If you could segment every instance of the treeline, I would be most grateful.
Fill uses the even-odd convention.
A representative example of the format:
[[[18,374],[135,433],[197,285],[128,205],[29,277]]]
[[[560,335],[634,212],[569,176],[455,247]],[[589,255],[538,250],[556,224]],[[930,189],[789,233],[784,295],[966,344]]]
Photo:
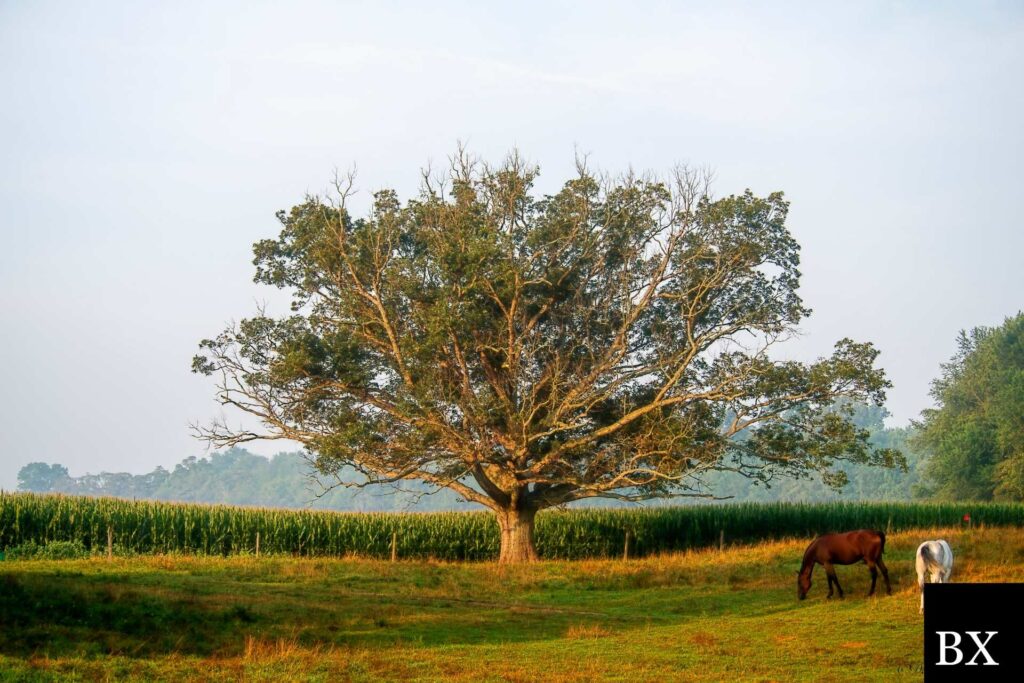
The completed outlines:
[[[204,458],[189,457],[170,470],[159,467],[145,474],[103,473],[72,477],[63,465],[29,464],[19,472],[19,489],[24,491],[156,500],[290,508],[308,508],[347,511],[432,511],[481,509],[478,505],[465,502],[448,489],[439,490],[414,482],[404,482],[399,486],[371,486],[363,488],[336,487],[326,492],[312,477],[309,463],[300,453],[281,453],[269,458],[236,448]],[[849,482],[837,492],[818,479],[780,480],[767,487],[731,473],[717,473],[708,479],[710,492],[736,502],[907,500],[920,481],[921,460],[908,445],[911,429],[884,427],[884,409],[864,407],[858,410],[854,421],[871,432],[874,445],[902,450],[908,461],[907,472],[854,465],[840,466]],[[354,471],[341,474],[343,481],[360,481]],[[617,508],[623,504],[608,500],[598,505]],[[658,506],[653,500],[645,505]]]
[[[326,491],[321,482],[313,479],[310,464],[300,453],[280,453],[269,458],[251,453],[240,447],[203,458],[189,457],[170,470],[160,467],[146,474],[112,473],[88,474],[77,477],[70,476],[66,467],[56,464],[33,463],[22,468],[18,475],[18,488],[22,491],[153,500],[287,508],[307,508],[365,512],[414,510],[423,511],[478,509],[478,506],[460,501],[457,495],[446,489],[439,491],[417,482],[403,482],[401,486],[335,487]],[[340,475],[342,480],[359,481],[354,471]]]
[[[993,500],[1024,501],[1024,313],[1018,313],[998,327],[977,327],[959,334],[956,354],[942,366],[940,376],[932,382],[931,395],[935,402],[935,408],[923,411],[914,445],[930,455],[925,472],[927,494],[937,499],[956,500]]]

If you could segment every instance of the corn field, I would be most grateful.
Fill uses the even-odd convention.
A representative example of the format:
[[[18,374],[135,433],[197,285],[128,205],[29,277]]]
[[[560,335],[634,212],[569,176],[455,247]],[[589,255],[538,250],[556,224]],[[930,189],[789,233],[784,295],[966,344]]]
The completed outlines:
[[[393,534],[398,557],[449,560],[489,560],[498,557],[499,531],[493,514],[486,512],[419,513],[355,513],[251,508],[0,492],[0,550],[15,548],[24,543],[75,542],[96,553],[106,552],[109,531],[114,550],[119,553],[186,553],[222,555],[256,552],[257,534],[261,553],[309,556],[344,556],[390,557]],[[541,512],[536,521],[536,544],[542,558],[573,559],[622,556],[627,532],[630,536],[630,557],[718,545],[721,533],[729,544],[791,537],[810,538],[820,533],[861,528],[896,531],[963,524],[966,513],[974,526],[1024,526],[1024,504],[971,503],[893,503],[755,504],[751,503],[628,509],[583,509]]]

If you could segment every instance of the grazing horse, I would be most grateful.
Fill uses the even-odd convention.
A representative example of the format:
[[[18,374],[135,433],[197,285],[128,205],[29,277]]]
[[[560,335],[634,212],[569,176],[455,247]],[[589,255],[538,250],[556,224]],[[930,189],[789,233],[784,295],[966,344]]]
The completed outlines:
[[[948,582],[953,566],[953,553],[948,543],[944,540],[923,542],[917,549],[915,565],[918,577],[918,583],[921,590],[921,601],[919,613],[924,613],[924,586],[927,578],[933,583],[944,583]]]
[[[811,577],[815,563],[822,564],[827,575],[829,587],[828,598],[833,597],[833,585],[838,590],[840,598],[844,597],[844,593],[838,581],[833,565],[850,565],[862,560],[867,564],[871,575],[871,587],[868,595],[874,594],[879,568],[885,581],[887,593],[891,595],[891,589],[887,569],[882,558],[885,542],[885,534],[879,531],[869,530],[859,530],[843,533],[827,534],[818,537],[810,544],[805,552],[801,569],[798,573],[797,586],[797,595],[800,600],[804,599],[811,585]]]

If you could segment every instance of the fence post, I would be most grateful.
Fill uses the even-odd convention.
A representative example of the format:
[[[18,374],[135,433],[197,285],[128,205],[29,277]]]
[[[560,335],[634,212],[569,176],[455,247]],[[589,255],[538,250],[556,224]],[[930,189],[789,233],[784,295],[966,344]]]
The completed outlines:
[[[719,552],[723,552],[724,550],[724,528],[720,529],[719,542]]]
[[[630,543],[631,532],[627,529],[625,532],[625,538],[623,558],[624,561],[629,559],[629,555]]]
[[[255,540],[255,555],[258,559],[260,552],[260,532],[257,530]]]
[[[391,545],[391,561],[396,563],[397,559],[397,532],[393,532],[392,536]]]
[[[887,527],[886,530],[886,534],[891,536],[892,532],[892,516],[890,515],[888,519]]]
[[[112,526],[108,524],[107,533],[107,557],[108,561],[112,559],[112,551],[113,533]]]

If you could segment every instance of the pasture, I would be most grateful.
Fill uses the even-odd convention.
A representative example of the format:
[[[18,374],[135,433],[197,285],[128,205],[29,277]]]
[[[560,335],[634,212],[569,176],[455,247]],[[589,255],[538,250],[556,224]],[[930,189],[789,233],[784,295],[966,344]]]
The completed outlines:
[[[0,679],[8,680],[444,680],[455,681],[724,680],[920,680],[921,630],[913,553],[922,539],[946,537],[958,556],[953,581],[1024,581],[1024,529],[979,527],[899,532],[889,535],[885,553],[895,595],[866,598],[869,576],[864,564],[838,568],[847,599],[826,601],[825,575],[818,569],[807,601],[796,601],[795,573],[808,539],[776,541],[728,548],[697,550],[629,560],[544,561],[524,566],[413,560],[395,562],[350,558],[159,555],[69,560],[7,560],[0,565]]]

